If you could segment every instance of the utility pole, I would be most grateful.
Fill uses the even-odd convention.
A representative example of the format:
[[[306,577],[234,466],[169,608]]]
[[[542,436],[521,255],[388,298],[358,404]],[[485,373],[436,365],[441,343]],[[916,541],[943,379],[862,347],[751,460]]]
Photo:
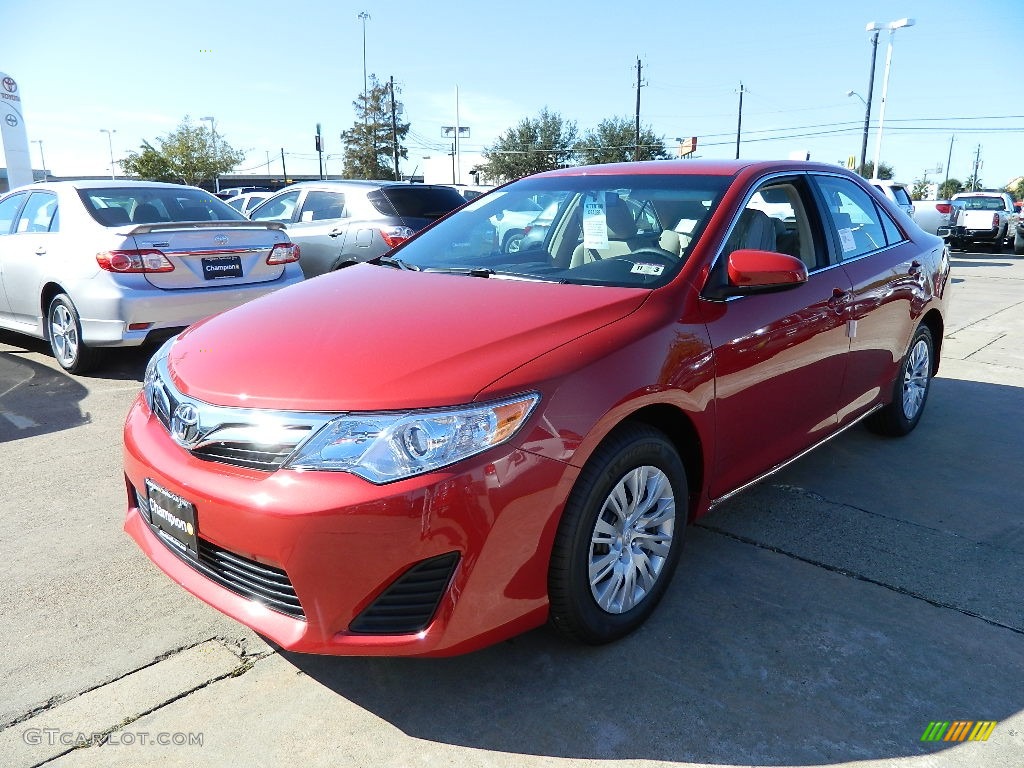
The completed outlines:
[[[634,160],[641,160],[641,135],[640,112],[641,93],[642,81],[641,77],[642,67],[641,61],[638,57],[637,62],[636,100],[635,113],[635,149]]]
[[[742,112],[743,102],[744,86],[741,80],[739,91],[739,98],[738,119],[736,141],[736,149],[735,158],[739,160],[740,154],[741,128],[742,126]]]
[[[868,140],[873,89],[879,32],[878,28],[872,30],[872,52],[866,106],[860,163],[858,171],[862,176],[865,172],[866,168],[866,155]]]
[[[397,122],[396,107],[394,87],[394,79],[391,75],[390,80],[391,116],[392,130],[393,154],[395,180],[400,182],[401,178],[399,171],[399,152],[397,140]]]
[[[972,182],[972,191],[977,191],[978,187],[978,177],[980,162],[981,145],[978,144],[975,158]]]
[[[323,144],[321,130],[321,123],[316,123],[315,148],[318,154],[319,166],[319,176],[320,180],[324,180],[323,151]]]
[[[955,139],[955,134],[952,134],[951,137],[949,151],[947,159],[945,178],[943,184],[944,188],[949,180],[950,171],[951,157],[953,148],[953,144]]]
[[[285,154],[282,146],[281,151],[281,156],[282,168],[283,180],[286,185],[288,182],[285,164]]]

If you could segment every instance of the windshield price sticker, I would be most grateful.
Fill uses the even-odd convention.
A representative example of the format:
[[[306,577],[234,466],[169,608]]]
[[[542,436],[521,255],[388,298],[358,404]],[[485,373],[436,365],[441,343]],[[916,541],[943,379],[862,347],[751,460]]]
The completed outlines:
[[[630,273],[653,276],[660,276],[664,271],[664,266],[655,264],[636,263],[632,267]]]
[[[841,228],[838,232],[841,242],[843,253],[855,250],[856,246],[853,234],[851,228]]]
[[[609,248],[606,220],[606,210],[602,193],[601,198],[587,197],[584,202],[583,219],[583,244],[585,248],[598,249],[605,249]]]

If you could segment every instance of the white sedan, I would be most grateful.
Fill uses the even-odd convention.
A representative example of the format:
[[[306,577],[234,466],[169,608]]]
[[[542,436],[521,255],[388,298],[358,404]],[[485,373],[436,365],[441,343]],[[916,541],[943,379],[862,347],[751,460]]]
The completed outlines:
[[[0,327],[48,341],[58,363],[70,373],[82,373],[95,365],[101,347],[134,346],[167,338],[194,322],[301,280],[298,248],[278,224],[252,222],[208,192],[194,187],[154,182],[91,180],[41,183],[16,189],[0,197]]]

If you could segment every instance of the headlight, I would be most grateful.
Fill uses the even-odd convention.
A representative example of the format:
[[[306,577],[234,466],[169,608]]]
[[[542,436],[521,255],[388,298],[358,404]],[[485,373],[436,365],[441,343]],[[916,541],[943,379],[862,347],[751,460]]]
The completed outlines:
[[[154,412],[155,399],[162,387],[160,380],[158,367],[160,363],[168,357],[170,349],[177,337],[175,337],[166,341],[152,356],[147,365],[143,381],[143,395],[150,410]]]
[[[348,414],[334,419],[300,447],[287,466],[292,469],[339,471],[353,473],[377,485],[429,472],[462,460],[509,440],[526,420],[539,400],[539,394],[532,393],[514,399],[442,410],[428,410],[402,413]]]

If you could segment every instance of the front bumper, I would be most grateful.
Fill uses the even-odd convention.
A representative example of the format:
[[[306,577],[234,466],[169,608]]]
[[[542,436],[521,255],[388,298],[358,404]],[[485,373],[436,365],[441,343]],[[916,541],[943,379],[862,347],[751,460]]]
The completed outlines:
[[[566,491],[578,471],[570,466],[504,445],[446,470],[379,487],[345,473],[248,470],[197,459],[176,445],[140,399],[130,409],[124,434],[128,510],[124,528],[158,567],[194,595],[290,651],[343,655],[447,655],[474,650],[544,623],[547,615],[547,572],[551,545]],[[135,494],[146,495],[146,479],[195,504],[196,526],[201,542],[247,562],[285,574],[302,611],[290,614],[223,584],[164,542],[145,518]],[[436,610],[423,628],[414,632],[354,631],[353,627],[381,627],[357,620],[412,568],[453,554],[456,564],[442,585]]]

